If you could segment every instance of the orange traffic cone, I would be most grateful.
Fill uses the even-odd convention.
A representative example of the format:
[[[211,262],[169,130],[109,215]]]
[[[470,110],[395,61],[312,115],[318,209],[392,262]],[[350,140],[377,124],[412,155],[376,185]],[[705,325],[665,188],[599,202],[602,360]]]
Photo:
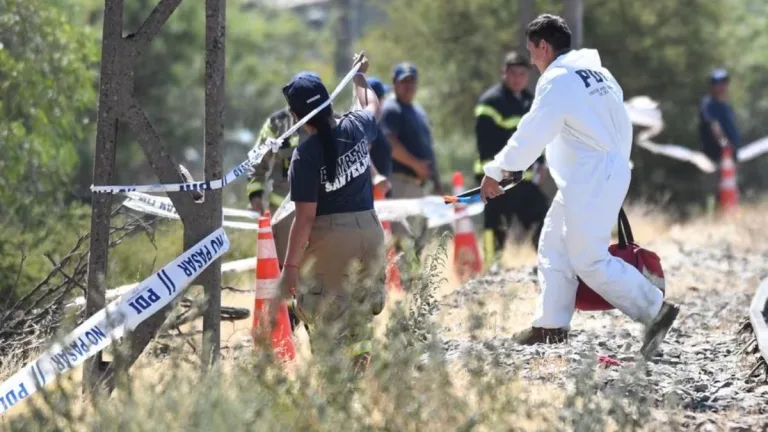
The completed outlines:
[[[733,151],[730,145],[725,145],[722,150],[721,169],[721,176],[719,188],[719,203],[720,211],[724,213],[732,213],[738,209],[739,193],[737,184],[736,167],[733,158]]]
[[[396,263],[397,257],[394,247],[391,229],[391,223],[388,221],[381,221],[382,227],[384,231],[384,237],[387,250],[386,281],[387,290],[402,292],[403,290],[400,273]],[[374,187],[374,200],[381,200],[385,199],[385,192],[383,188],[379,187]]]
[[[293,342],[289,316],[286,301],[279,299],[278,284],[280,273],[278,259],[269,216],[264,216],[259,219],[259,228],[257,250],[256,289],[252,335],[255,345],[266,336],[266,332],[270,330],[270,307],[276,307],[273,327],[271,329],[271,344],[277,356],[284,362],[289,362],[295,359],[296,354]]]
[[[454,244],[454,256],[455,268],[461,280],[464,281],[481,273],[482,269],[482,262],[474,229],[471,220],[467,214],[456,221],[454,229],[455,233]],[[454,172],[453,177],[453,191],[455,195],[461,194],[464,190],[463,176],[461,172]],[[456,204],[455,210],[458,212],[466,207],[462,204]]]

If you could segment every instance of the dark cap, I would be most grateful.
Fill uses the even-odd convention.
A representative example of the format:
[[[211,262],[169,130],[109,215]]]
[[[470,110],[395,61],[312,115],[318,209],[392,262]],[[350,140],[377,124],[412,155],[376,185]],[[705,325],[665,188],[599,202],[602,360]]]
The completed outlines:
[[[525,67],[530,68],[531,66],[530,62],[526,56],[516,51],[512,51],[507,53],[505,57],[504,63],[505,67],[517,66],[521,66]]]
[[[416,80],[418,77],[418,73],[416,68],[413,64],[409,63],[401,63],[396,65],[393,71],[393,82],[399,81],[409,76],[413,76]]]
[[[725,69],[719,68],[721,69],[715,69],[710,75],[710,80],[712,84],[723,82],[727,82],[729,81],[729,77],[728,73]]]
[[[381,99],[383,95],[389,91],[389,87],[384,84],[376,77],[367,77],[367,83],[376,94],[377,98]]]
[[[318,75],[311,72],[300,72],[294,76],[290,82],[282,89],[283,94],[289,105],[290,109],[300,117],[305,116],[325,102],[329,100],[329,94]]]

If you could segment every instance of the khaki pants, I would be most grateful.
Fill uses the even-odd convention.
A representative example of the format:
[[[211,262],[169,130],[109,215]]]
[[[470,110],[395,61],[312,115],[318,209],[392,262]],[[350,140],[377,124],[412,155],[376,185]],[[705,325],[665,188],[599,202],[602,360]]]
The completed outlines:
[[[311,266],[311,280],[302,281],[297,298],[297,314],[305,323],[338,326],[334,331],[339,333],[337,339],[348,347],[370,341],[370,326],[374,315],[383,308],[385,293],[384,278],[385,256],[383,228],[374,210],[360,212],[336,214],[317,217],[313,225],[302,264]]]

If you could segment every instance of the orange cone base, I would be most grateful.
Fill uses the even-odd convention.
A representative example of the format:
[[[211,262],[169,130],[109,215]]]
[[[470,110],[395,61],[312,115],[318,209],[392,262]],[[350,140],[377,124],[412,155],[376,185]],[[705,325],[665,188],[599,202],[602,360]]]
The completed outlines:
[[[456,233],[454,241],[454,266],[460,278],[465,279],[477,276],[482,272],[482,261],[474,232],[468,232],[464,233]]]
[[[278,311],[276,312],[275,325],[271,330],[270,340],[275,354],[283,363],[293,362],[296,357],[296,353],[292,337],[289,314],[285,300],[280,300],[278,304]],[[256,299],[254,309],[253,334],[254,344],[265,336],[265,332],[270,330],[268,322],[270,313],[269,308],[270,304],[277,301],[261,299]]]
[[[395,248],[390,247],[387,254],[386,279],[386,285],[388,291],[402,292],[403,290],[400,273],[397,265],[396,258],[397,258]]]
[[[739,207],[738,201],[738,197],[736,193],[721,193],[719,203],[719,211],[724,214],[734,214],[738,211]]]

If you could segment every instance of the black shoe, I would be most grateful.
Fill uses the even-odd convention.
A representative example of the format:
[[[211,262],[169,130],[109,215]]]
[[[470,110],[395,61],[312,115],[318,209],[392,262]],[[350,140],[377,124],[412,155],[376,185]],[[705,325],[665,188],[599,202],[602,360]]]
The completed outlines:
[[[534,327],[524,330],[513,335],[513,339],[515,343],[523,345],[546,344],[556,344],[563,343],[568,341],[568,330],[560,328],[553,329]]]
[[[641,348],[641,353],[645,359],[650,359],[655,354],[678,315],[680,310],[678,306],[665,301],[657,315],[646,328],[643,344]]]
[[[180,164],[179,167],[179,172],[185,183],[194,183],[195,181],[191,174],[186,167]],[[193,190],[189,192],[196,203],[202,203],[204,199],[204,196],[201,191],[197,190]]]

